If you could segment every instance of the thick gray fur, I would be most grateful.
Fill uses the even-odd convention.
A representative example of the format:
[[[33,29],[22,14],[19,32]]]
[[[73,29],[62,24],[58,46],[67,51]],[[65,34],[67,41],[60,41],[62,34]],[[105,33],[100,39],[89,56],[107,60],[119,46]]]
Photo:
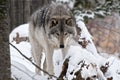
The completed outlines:
[[[73,38],[74,37],[77,35],[76,28],[76,24],[75,20],[72,15],[70,11],[66,5],[61,3],[53,3],[49,5],[47,5],[33,13],[33,14],[29,23],[29,37],[31,45],[32,53],[33,58],[37,65],[40,67],[41,63],[42,52],[44,52],[46,56],[47,70],[49,73],[53,74],[53,63],[52,59],[53,53],[55,49],[62,49],[63,53],[63,57],[65,57],[66,54],[71,44],[72,46],[75,42]],[[40,70],[36,69],[36,73],[41,75]]]

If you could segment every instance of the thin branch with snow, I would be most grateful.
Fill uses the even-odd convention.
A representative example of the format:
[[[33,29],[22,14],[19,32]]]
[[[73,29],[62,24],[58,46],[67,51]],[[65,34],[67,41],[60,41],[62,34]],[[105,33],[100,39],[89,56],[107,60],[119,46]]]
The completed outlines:
[[[21,55],[31,63],[37,68],[43,72],[51,77],[53,77],[57,79],[58,79],[58,77],[53,75],[42,69],[37,65],[33,62],[30,60],[32,59],[30,59],[23,54],[18,48],[13,45],[14,44],[9,43],[12,47],[16,49]]]

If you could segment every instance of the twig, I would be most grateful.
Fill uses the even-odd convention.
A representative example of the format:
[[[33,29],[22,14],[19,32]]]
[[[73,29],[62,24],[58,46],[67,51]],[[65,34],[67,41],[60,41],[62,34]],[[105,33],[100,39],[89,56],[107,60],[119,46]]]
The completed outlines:
[[[13,45],[14,44],[8,43],[14,48],[25,58],[37,68],[43,72],[47,74],[51,77],[53,77],[57,79],[59,78],[55,76],[42,69],[37,65],[33,62],[21,52],[18,48]]]
[[[62,72],[60,74],[59,79],[56,80],[65,80],[63,78],[66,74],[67,72],[69,59],[71,57],[67,57],[69,58],[66,58],[63,64],[62,68]]]
[[[11,63],[12,66],[21,71],[27,75],[31,78],[35,80],[36,80],[36,79],[27,73],[23,70],[16,66],[12,64]],[[17,78],[16,80],[18,80]],[[16,78],[16,77],[15,76],[15,78]]]

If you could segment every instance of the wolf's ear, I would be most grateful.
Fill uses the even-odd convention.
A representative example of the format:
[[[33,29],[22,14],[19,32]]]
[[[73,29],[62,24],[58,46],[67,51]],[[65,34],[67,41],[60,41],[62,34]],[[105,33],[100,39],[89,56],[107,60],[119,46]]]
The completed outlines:
[[[32,24],[35,26],[39,26],[39,27],[45,24],[45,20],[46,16],[48,10],[46,6],[43,7],[32,14],[31,19]]]
[[[37,11],[33,13],[30,20],[34,27],[37,26],[39,26],[41,23],[41,19],[40,19],[42,15],[41,16],[42,12],[41,10],[37,10]]]

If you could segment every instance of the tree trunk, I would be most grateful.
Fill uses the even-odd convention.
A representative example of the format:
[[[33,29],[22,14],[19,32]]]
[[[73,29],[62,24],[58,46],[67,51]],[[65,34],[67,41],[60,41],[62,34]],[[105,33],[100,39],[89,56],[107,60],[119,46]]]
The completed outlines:
[[[0,14],[3,14],[1,15],[0,16],[0,80],[11,80],[10,64],[10,57],[9,46],[9,42],[8,44],[9,40],[9,30],[8,21],[7,17],[8,19],[7,13],[7,9],[6,5],[8,5],[7,2],[7,0],[3,0],[1,1],[0,2],[0,6],[2,6],[0,9]]]
[[[32,13],[38,9],[39,8],[43,7],[43,6],[48,4],[52,1],[50,0],[31,0],[31,13]]]
[[[30,15],[30,4],[31,0],[10,0],[10,6],[9,10],[10,22],[10,31],[11,31],[16,27],[20,25],[28,22]]]
[[[10,31],[11,31],[16,27],[20,25],[28,22],[30,18],[30,15],[39,8],[43,6],[44,5],[48,4],[52,1],[50,0],[10,0],[9,14],[10,16]]]
[[[24,13],[24,17],[23,15],[24,22],[28,22],[30,18],[30,1],[26,1],[24,0],[24,7],[23,5]]]

